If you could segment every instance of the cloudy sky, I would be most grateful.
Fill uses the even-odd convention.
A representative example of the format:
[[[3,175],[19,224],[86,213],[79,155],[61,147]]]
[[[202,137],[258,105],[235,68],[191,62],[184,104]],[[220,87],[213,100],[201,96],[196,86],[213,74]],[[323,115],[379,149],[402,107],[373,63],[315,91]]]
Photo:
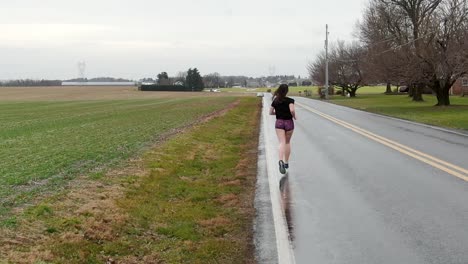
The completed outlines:
[[[271,73],[282,74],[307,75],[306,66],[324,46],[325,24],[329,23],[331,40],[353,38],[356,22],[360,18],[367,0],[197,0],[50,0],[15,0],[2,2],[0,13],[0,79],[27,78],[65,79],[78,77],[78,61],[86,61],[86,77],[108,76],[135,79],[156,76],[158,72],[165,71],[172,75],[192,67],[198,67],[202,74],[217,72],[223,75],[265,76]]]

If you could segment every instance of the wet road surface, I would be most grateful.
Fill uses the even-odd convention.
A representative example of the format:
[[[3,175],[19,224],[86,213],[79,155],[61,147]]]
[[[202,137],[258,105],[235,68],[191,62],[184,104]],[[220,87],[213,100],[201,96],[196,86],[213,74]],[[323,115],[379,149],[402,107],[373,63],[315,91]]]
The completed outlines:
[[[292,153],[287,181],[282,184],[282,207],[286,212],[295,263],[468,263],[468,162],[468,136],[384,117],[304,98],[296,98],[298,117],[292,143]],[[266,126],[274,127],[272,123]]]

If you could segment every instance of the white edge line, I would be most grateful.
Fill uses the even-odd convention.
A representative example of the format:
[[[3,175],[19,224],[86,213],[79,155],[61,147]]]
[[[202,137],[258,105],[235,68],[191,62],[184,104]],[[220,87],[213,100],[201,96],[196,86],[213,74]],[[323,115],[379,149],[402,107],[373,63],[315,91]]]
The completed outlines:
[[[276,167],[275,159],[276,155],[275,147],[277,143],[272,132],[273,130],[268,128],[270,118],[269,113],[269,102],[264,95],[263,102],[262,124],[264,133],[264,138],[266,163],[269,185],[272,208],[272,212],[275,230],[275,234],[278,254],[278,263],[283,264],[295,264],[295,260],[293,251],[288,232],[287,225],[284,213],[281,207],[281,197],[279,191],[279,180],[280,178],[279,173]]]

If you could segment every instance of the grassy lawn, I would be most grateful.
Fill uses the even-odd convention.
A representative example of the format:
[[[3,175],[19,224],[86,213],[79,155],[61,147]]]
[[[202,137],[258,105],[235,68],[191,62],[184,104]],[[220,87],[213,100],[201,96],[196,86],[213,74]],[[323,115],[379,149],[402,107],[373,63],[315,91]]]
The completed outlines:
[[[384,86],[365,86],[363,87],[362,87],[357,90],[357,94],[359,95],[360,94],[381,94],[385,93],[386,89],[386,87]]]
[[[222,88],[220,90],[221,92],[234,93],[249,93],[266,92],[270,89],[272,93],[273,92],[278,88],[276,87],[272,88]],[[296,87],[289,87],[289,91],[290,95],[295,95],[293,96],[299,95],[299,90],[302,94],[304,90],[308,90],[312,91],[313,95],[317,93],[317,87],[315,86],[300,86]]]
[[[265,92],[269,89],[273,92],[275,91],[277,87],[272,87],[274,88],[222,88],[219,90],[223,92],[234,93],[250,93]],[[304,90],[308,90],[312,91],[313,97],[318,95],[318,86],[299,86],[297,87],[289,87],[289,95],[293,96],[297,96],[301,94],[304,95]],[[358,89],[357,94],[383,94],[387,88],[385,86],[366,86]],[[338,88],[335,88],[335,90],[342,90]]]
[[[45,263],[253,263],[253,249],[252,242],[253,196],[255,188],[258,135],[260,106],[258,98],[244,97],[238,100],[238,105],[224,114],[175,136],[146,152],[141,159],[131,160],[124,168],[111,171],[94,178],[82,177],[73,180],[70,189],[51,196],[17,214],[14,225],[0,228],[0,257],[12,262]],[[175,112],[173,118],[177,118],[179,126],[193,117],[209,110],[220,108],[220,104],[233,102],[233,97],[214,100],[201,99],[182,101],[187,106],[169,107],[171,102],[159,102],[166,107],[152,109],[149,113],[165,110],[165,118],[143,122],[142,129],[152,130],[147,123],[157,127],[169,121],[168,112]],[[130,126],[119,125],[117,131],[124,130],[128,135],[130,128],[143,121],[139,120]],[[111,124],[117,125],[121,123],[110,123],[93,131],[97,133]],[[139,115],[134,115],[129,119],[136,119]]]
[[[410,98],[406,95],[365,95],[359,96],[355,98],[347,98],[339,96],[334,96],[331,102],[338,104],[355,108],[367,111],[386,115],[428,124],[443,127],[468,130],[468,98],[455,96],[451,97],[451,106],[447,107],[434,107],[437,101],[435,97],[431,95],[423,95],[425,102],[412,102]]]
[[[52,188],[56,188],[77,175],[91,172],[97,175],[107,167],[135,154],[168,131],[188,124],[201,116],[222,108],[237,99],[233,97],[221,97],[201,98],[181,98],[83,101],[39,102],[0,102],[0,159],[3,163],[0,167],[0,226],[2,222],[1,217],[11,207],[29,200],[33,194]]]

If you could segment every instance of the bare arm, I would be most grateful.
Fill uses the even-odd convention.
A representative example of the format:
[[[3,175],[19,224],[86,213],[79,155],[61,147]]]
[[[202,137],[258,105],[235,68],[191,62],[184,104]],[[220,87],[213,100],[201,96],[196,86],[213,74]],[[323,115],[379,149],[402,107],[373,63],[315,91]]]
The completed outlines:
[[[290,103],[289,106],[290,111],[292,116],[294,120],[297,120],[296,116],[295,107],[293,103]]]
[[[269,115],[270,114],[271,115],[275,115],[275,111],[274,107],[270,107]]]

